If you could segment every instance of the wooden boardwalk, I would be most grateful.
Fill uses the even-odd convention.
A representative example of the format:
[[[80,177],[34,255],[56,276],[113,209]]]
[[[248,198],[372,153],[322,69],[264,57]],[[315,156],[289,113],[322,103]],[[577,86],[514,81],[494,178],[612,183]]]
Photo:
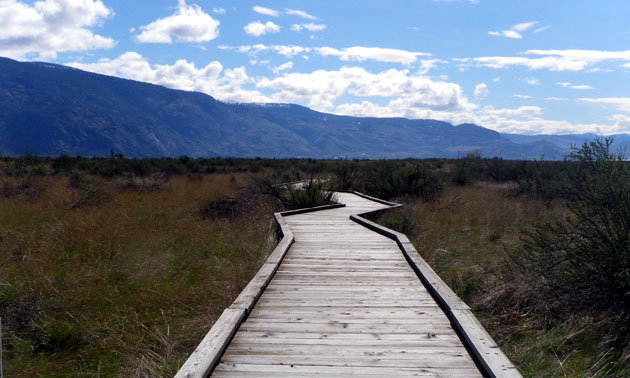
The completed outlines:
[[[429,292],[395,241],[351,220],[350,216],[390,207],[352,193],[337,193],[337,200],[347,206],[283,216],[295,240],[263,287],[257,300],[245,290],[242,298],[252,298],[252,307],[245,306],[234,330],[221,336],[228,345],[222,354],[218,350],[211,377],[411,377],[426,376],[449,377],[477,377],[485,375],[520,376],[512,366],[495,369],[499,374],[485,372],[471,355],[454,329],[451,320]],[[182,378],[197,375],[181,373]]]

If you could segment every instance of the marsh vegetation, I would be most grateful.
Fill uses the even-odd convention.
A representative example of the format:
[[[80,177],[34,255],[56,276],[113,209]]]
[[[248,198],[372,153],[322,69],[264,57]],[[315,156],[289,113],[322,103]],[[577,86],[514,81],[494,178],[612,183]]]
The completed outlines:
[[[10,376],[172,376],[222,312],[246,285],[274,246],[277,232],[272,215],[274,211],[318,204],[330,190],[357,190],[386,199],[404,202],[405,207],[378,215],[378,222],[406,233],[422,255],[475,313],[525,376],[622,376],[630,374],[628,261],[630,218],[628,164],[602,140],[576,149],[569,160],[559,162],[482,159],[475,153],[458,160],[335,161],[298,159],[161,159],[89,158],[28,156],[0,159],[0,309],[4,330],[4,374]],[[311,186],[311,191],[278,191],[274,184],[312,177],[330,178],[328,182]]]

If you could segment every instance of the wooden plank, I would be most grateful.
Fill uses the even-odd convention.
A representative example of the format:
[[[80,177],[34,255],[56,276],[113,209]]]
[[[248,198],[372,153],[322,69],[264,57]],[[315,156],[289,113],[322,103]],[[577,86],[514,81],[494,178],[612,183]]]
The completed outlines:
[[[174,378],[204,378],[210,373],[212,369],[218,362],[223,352],[232,338],[245,316],[245,310],[241,309],[231,309],[227,308],[221,315],[199,345],[176,374]]]
[[[428,376],[439,377],[479,377],[480,373],[466,369],[426,368],[404,368],[360,367],[334,366],[307,366],[295,364],[283,365],[248,364],[230,363],[221,363],[216,370],[218,372],[238,372],[242,373],[251,372],[278,372],[282,373],[287,372],[293,374],[293,377],[303,377],[307,374],[316,374],[327,377],[336,375],[345,377],[352,376],[371,377],[369,376],[386,377],[424,377]],[[216,376],[220,377],[222,375],[218,374]]]
[[[461,341],[454,332],[442,333],[410,334],[370,333],[352,333],[348,332],[344,333],[308,332],[282,332],[251,331],[247,332],[239,332],[234,338],[255,339],[263,341],[268,340],[297,339],[306,341],[311,340],[318,340],[323,343],[327,341],[350,342],[361,340],[372,342],[381,340],[386,342],[391,341],[404,342],[428,340],[435,342],[451,341],[459,343],[461,346]]]

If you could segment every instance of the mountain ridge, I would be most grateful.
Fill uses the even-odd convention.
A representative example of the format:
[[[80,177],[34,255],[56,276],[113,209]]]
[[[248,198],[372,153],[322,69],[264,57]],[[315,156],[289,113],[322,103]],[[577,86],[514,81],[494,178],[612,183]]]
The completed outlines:
[[[6,154],[69,155],[100,156],[109,155],[111,151],[131,157],[189,156],[242,157],[380,158],[435,157],[457,157],[478,149],[484,156],[512,159],[541,158],[561,158],[565,150],[552,142],[508,136],[475,124],[466,123],[455,126],[447,122],[427,119],[356,117],[328,114],[294,104],[266,104],[221,102],[204,93],[171,89],[157,85],[93,73],[50,63],[16,61],[0,57],[0,132],[0,152]]]

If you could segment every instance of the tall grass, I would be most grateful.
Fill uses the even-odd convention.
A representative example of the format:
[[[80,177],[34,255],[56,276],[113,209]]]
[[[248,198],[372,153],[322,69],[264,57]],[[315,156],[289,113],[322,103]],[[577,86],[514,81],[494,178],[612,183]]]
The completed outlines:
[[[505,250],[519,250],[522,246],[521,231],[530,229],[535,223],[565,219],[571,213],[561,200],[549,201],[523,195],[515,195],[514,184],[479,182],[474,185],[448,187],[437,202],[425,202],[418,199],[411,201],[403,208],[381,215],[378,221],[385,225],[397,228],[407,234],[420,253],[446,282],[471,308],[509,357],[526,377],[617,377],[630,375],[630,357],[627,343],[615,341],[619,325],[629,321],[614,310],[578,310],[554,306],[550,297],[531,286],[532,278],[524,276],[512,265]]]
[[[91,184],[68,185],[68,178],[61,176],[36,178],[34,184],[45,189],[36,199],[14,195],[0,199],[0,316],[4,319],[5,376],[43,377],[58,376],[172,376],[225,308],[248,282],[273,246],[272,209],[260,203],[257,210],[231,219],[202,219],[197,211],[203,202],[236,193],[245,181],[245,176],[216,174],[193,180],[183,177],[175,177],[158,189],[138,191],[120,187],[110,180],[90,178]],[[91,190],[95,184],[109,200],[89,203],[82,200]]]

